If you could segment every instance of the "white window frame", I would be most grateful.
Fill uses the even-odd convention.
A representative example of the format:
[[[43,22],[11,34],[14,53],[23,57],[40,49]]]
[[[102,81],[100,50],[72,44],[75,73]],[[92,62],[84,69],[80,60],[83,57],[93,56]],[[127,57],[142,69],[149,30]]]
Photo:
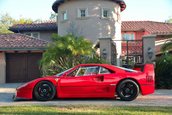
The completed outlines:
[[[109,8],[102,8],[101,11],[101,17],[104,18],[110,18],[110,17],[111,13],[110,15],[111,11]],[[106,9],[107,13],[107,17],[104,16],[104,12]]]
[[[38,32],[26,32],[23,34],[34,38],[40,39],[40,33]],[[34,37],[33,34],[38,34],[38,37]],[[26,35],[29,34],[31,35]]]
[[[68,20],[68,14],[67,9],[66,11],[62,11],[61,13],[62,21],[64,21]]]
[[[38,32],[32,32],[32,37],[40,39],[40,33]],[[35,37],[33,36],[33,34],[37,34],[39,36]]]
[[[135,40],[136,38],[135,38],[135,33],[124,33],[122,34],[122,38],[123,40]],[[129,39],[126,39],[124,36],[130,36],[130,37],[128,37]],[[131,37],[132,36],[132,37]]]
[[[88,8],[78,8],[77,17],[80,18],[84,18],[88,17]],[[85,16],[81,16],[82,14],[81,15],[81,10],[85,10]]]

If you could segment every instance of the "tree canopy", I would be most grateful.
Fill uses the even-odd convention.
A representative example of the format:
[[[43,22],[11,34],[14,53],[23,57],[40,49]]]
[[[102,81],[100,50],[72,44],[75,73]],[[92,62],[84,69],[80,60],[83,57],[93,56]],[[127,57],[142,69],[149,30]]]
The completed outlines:
[[[49,19],[52,21],[56,21],[57,19],[57,13],[51,13]]]
[[[2,14],[0,17],[0,34],[5,33],[12,33],[12,32],[8,30],[10,26],[14,25],[15,24],[26,24],[31,23],[34,21],[31,19],[19,18],[21,19],[17,20],[13,18],[7,13],[6,14]]]

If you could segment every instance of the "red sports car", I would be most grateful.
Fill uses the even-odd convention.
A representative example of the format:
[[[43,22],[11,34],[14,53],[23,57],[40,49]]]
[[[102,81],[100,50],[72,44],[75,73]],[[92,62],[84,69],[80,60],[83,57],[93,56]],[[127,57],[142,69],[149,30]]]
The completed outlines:
[[[56,75],[45,77],[39,78],[29,82],[17,88],[16,94],[13,96],[14,100],[23,99],[34,99],[42,101],[52,100],[54,98],[114,98],[119,97],[121,100],[128,101],[134,100],[139,94],[140,93],[143,95],[150,94],[154,92],[155,88],[154,66],[151,64],[145,64],[142,72],[140,71],[133,70],[115,66],[106,64],[81,64],[63,72]]]

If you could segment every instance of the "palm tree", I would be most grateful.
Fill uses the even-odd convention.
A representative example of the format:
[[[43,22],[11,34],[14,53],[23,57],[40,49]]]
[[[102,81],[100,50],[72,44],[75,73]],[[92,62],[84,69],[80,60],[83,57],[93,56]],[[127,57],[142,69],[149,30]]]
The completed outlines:
[[[171,50],[172,50],[172,40],[170,39],[171,40],[167,40],[161,48],[162,53],[163,52],[167,52]]]
[[[99,63],[105,62],[96,55],[95,54],[93,49],[92,48],[92,43],[82,37],[76,37],[72,35],[68,35],[64,36],[53,35],[52,40],[53,38],[53,42],[49,44],[47,49],[45,53],[44,52],[43,57],[41,61],[41,68],[44,76],[45,75],[49,74],[47,75],[55,74],[59,72],[63,71],[81,63],[86,63],[90,62]]]
[[[155,70],[156,74],[156,87],[159,88],[170,88],[171,90],[172,86],[171,84],[172,80],[172,74],[171,70],[172,66],[172,55],[169,53],[167,52],[172,51],[172,40],[168,40],[168,42],[167,40],[161,48],[161,50],[164,54],[161,57],[157,58],[156,62],[156,66]]]

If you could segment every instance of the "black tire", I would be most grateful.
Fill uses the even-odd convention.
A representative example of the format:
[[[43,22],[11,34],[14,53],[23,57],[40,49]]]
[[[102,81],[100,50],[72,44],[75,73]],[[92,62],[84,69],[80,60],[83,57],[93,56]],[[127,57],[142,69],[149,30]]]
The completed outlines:
[[[117,87],[117,94],[120,98],[121,100],[126,101],[131,101],[135,99],[136,99],[139,94],[139,87],[137,83],[135,81],[127,79],[128,80],[125,80],[119,83],[119,85]]]
[[[33,92],[34,94],[35,99],[41,101],[47,101],[51,100],[55,97],[56,91],[55,87],[54,86],[51,82],[46,81],[42,81],[38,83],[35,87]]]

